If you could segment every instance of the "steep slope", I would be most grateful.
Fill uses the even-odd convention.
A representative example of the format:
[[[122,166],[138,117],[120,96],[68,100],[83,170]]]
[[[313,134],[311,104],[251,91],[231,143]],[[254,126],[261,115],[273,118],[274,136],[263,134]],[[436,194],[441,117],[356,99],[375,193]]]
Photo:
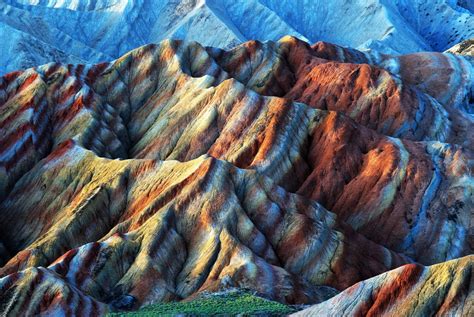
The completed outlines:
[[[4,30],[7,25],[14,28],[14,32],[3,31],[2,35],[10,45],[18,55],[7,63],[4,59],[0,63],[0,74],[29,66],[35,66],[51,57],[57,62],[71,62],[67,58],[40,52],[36,53],[35,57],[23,58],[31,50],[23,39],[19,39],[16,33],[23,32],[34,38],[34,42],[40,41],[72,58],[79,58],[90,63],[116,58],[128,51],[144,44],[155,43],[167,38],[197,41],[206,46],[228,48],[251,39],[266,40],[276,40],[285,35],[292,35],[312,43],[323,40],[347,46],[372,49],[386,53],[405,53],[432,50],[443,51],[457,43],[474,36],[474,16],[469,2],[445,0],[415,1],[359,0],[355,1],[337,0],[331,1],[283,0],[146,0],[131,1],[117,0],[91,1],[52,1],[8,0],[0,4],[1,20]],[[38,24],[41,28],[30,27]]]
[[[472,205],[472,151],[453,145],[438,142],[418,143],[384,137],[334,112],[319,111],[283,99],[262,97],[233,79],[222,81],[230,75],[222,70],[204,48],[196,44],[184,45],[180,42],[165,42],[158,46],[146,46],[108,65],[103,64],[91,68],[50,65],[6,78],[6,100],[3,130],[7,141],[2,151],[5,163],[4,186],[8,191],[18,179],[53,147],[71,138],[101,156],[113,158],[139,158],[187,161],[205,154],[228,161],[238,167],[255,169],[289,190],[317,200],[353,227],[375,241],[425,263],[434,263],[462,255],[470,251],[470,212]],[[439,227],[431,225],[432,221],[444,224]],[[320,148],[329,149],[321,153]]]
[[[30,268],[21,272],[16,273],[0,280],[0,307],[3,316],[11,316],[26,315],[24,316],[43,315],[56,316],[61,315],[92,316],[105,315],[108,310],[107,306],[88,296],[75,287],[67,283],[56,274],[45,268],[42,267],[38,268]],[[14,306],[15,302],[23,304],[20,311],[19,306]],[[28,296],[31,292],[31,290],[35,290],[33,297]]]
[[[175,40],[136,49],[113,62],[94,65],[63,65],[55,63],[8,74],[0,79],[0,168],[2,195],[0,205],[0,309],[6,314],[66,312],[84,306],[83,315],[107,311],[112,303],[128,302],[134,308],[154,302],[184,299],[204,291],[214,291],[228,287],[247,288],[284,303],[317,303],[326,299],[328,286],[341,291],[355,283],[413,261],[431,265],[473,253],[473,182],[474,156],[469,132],[442,121],[443,134],[430,127],[453,113],[460,125],[470,126],[471,63],[466,59],[449,55],[425,53],[398,57],[374,56],[320,42],[313,47],[288,36],[277,43],[250,42],[228,51]],[[426,122],[404,131],[403,125],[418,118],[412,111],[423,104]],[[427,78],[425,86],[416,81],[420,78],[404,71],[416,58],[425,60],[412,69]],[[326,107],[317,101],[326,98]],[[454,88],[445,81],[459,83]],[[444,77],[433,77],[434,70]]]
[[[422,53],[398,56],[375,56],[321,42],[312,47],[292,37],[285,37],[276,44],[272,43],[249,42],[228,52],[212,49],[207,49],[220,66],[244,84],[261,94],[280,96],[305,103],[315,108],[339,111],[351,117],[359,123],[388,135],[416,140],[429,140],[446,141],[464,145],[471,148],[474,140],[469,130],[473,122],[472,116],[474,95],[474,66],[470,60],[448,54]],[[331,63],[332,60],[344,63]]]
[[[68,284],[103,302],[122,296],[134,296],[140,305],[153,302],[181,299],[205,290],[213,291],[230,286],[253,289],[271,298],[290,303],[318,302],[324,299],[322,291],[318,291],[318,285],[330,285],[342,290],[356,281],[406,263],[407,259],[393,253],[354,233],[348,228],[341,232],[336,229],[335,217],[314,202],[284,191],[256,173],[235,168],[231,164],[208,157],[200,157],[185,163],[174,161],[129,160],[121,161],[103,159],[71,143],[66,143],[42,161],[22,179],[2,205],[2,223],[14,226],[2,238],[11,252],[22,250],[2,268],[1,275],[10,274],[2,280],[3,292],[0,297],[7,299],[6,292],[12,292],[22,281],[11,283],[20,270],[35,266],[49,266],[48,271],[54,272]],[[12,314],[22,311],[22,305],[38,305],[28,297],[20,301],[15,298],[5,312]],[[47,219],[25,229],[25,222],[13,220],[12,216],[18,219]],[[31,287],[32,291],[43,288],[50,278],[45,278]],[[6,209],[18,211],[13,214],[6,214]],[[34,198],[27,187],[34,188]],[[31,207],[36,205],[34,216]]]
[[[53,46],[47,44],[28,34],[13,28],[0,22],[0,34],[10,34],[6,37],[2,36],[1,50],[4,57],[0,62],[1,73],[5,73],[5,69],[14,69],[9,65],[14,65],[18,68],[24,69],[32,66],[33,65],[39,65],[47,63],[52,60],[55,60],[62,63],[84,63],[83,59],[74,56],[66,53]]]
[[[472,316],[474,312],[474,255],[428,267],[412,264],[407,265],[357,284],[338,295],[323,303],[297,313],[291,316],[335,316],[339,315],[354,316]]]

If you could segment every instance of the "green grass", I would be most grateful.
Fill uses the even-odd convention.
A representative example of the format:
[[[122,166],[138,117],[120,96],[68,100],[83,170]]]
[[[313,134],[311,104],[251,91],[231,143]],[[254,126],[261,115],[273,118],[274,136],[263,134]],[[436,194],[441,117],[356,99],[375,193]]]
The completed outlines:
[[[252,316],[256,315],[275,316],[285,316],[293,312],[293,309],[280,303],[268,300],[253,295],[249,293],[235,292],[216,295],[209,295],[192,301],[184,302],[163,303],[147,306],[138,311],[113,313],[108,316],[173,316],[179,314],[197,316]]]

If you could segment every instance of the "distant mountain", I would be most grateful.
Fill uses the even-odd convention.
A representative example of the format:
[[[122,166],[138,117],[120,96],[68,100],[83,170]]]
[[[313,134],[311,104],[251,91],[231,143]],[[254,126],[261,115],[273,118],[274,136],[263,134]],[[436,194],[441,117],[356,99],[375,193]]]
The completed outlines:
[[[362,49],[374,49],[381,52],[395,54],[422,51],[443,51],[461,41],[474,37],[474,19],[472,2],[467,0],[456,1],[450,0],[331,0],[144,0],[131,1],[123,0],[91,0],[87,1],[67,0],[5,0],[0,3],[0,33],[2,38],[0,64],[0,74],[53,61],[67,63],[85,62],[90,63],[114,59],[134,48],[149,43],[156,43],[166,38],[171,38],[197,41],[206,46],[228,48],[250,39],[267,40],[276,40],[285,35],[292,35],[312,43],[321,40]]]

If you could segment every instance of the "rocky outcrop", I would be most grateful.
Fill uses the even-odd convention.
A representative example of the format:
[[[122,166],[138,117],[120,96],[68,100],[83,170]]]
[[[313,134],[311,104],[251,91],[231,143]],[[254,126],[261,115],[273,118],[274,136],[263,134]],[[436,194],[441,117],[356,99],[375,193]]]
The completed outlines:
[[[418,141],[429,140],[460,144],[472,149],[474,140],[469,129],[473,122],[472,118],[469,114],[473,112],[474,70],[472,61],[448,54],[432,53],[421,53],[398,56],[380,55],[376,56],[322,42],[316,44],[312,47],[292,37],[285,37],[276,44],[272,43],[249,42],[228,52],[215,50],[211,50],[211,54],[221,66],[235,78],[261,94],[280,96],[304,103],[317,109],[337,111],[345,114],[359,123],[385,135]]]
[[[317,285],[330,285],[342,290],[357,281],[410,261],[405,257],[398,255],[337,224],[334,215],[313,201],[288,193],[254,171],[241,170],[226,162],[205,156],[183,163],[176,161],[128,160],[121,161],[104,159],[72,143],[63,145],[42,161],[20,181],[2,207],[2,223],[10,223],[12,227],[3,236],[11,250],[20,250],[1,270],[7,289],[15,288],[16,284],[7,282],[18,272],[33,267],[46,266],[68,284],[103,302],[124,294],[134,296],[140,304],[186,298],[200,291],[214,291],[230,286],[252,289],[277,300],[289,303],[317,302],[323,300]],[[14,220],[9,217],[44,219],[26,227],[24,222]],[[38,187],[38,195],[34,198],[24,188]],[[55,196],[46,197],[40,193],[56,192]],[[9,313],[13,313],[18,303],[12,303]],[[6,208],[17,212],[6,215]],[[44,184],[46,179],[56,179],[49,184]]]
[[[43,267],[37,268],[33,267],[9,276],[0,280],[0,308],[4,316],[32,316],[43,315],[54,316],[61,315],[92,316],[105,315],[109,308],[104,304],[85,294],[77,288],[67,283],[55,273]]]
[[[340,294],[323,303],[314,306],[297,313],[291,316],[334,316],[339,315],[343,312],[345,316],[470,316],[474,314],[473,266],[474,262],[474,255],[427,267],[415,264],[410,264],[359,283],[349,288]]]
[[[6,75],[0,79],[0,181],[2,195],[0,205],[0,294],[2,312],[13,315],[26,312],[45,313],[76,308],[82,300],[88,302],[84,315],[109,309],[108,305],[129,297],[132,308],[155,302],[185,299],[204,291],[215,291],[228,287],[247,288],[284,303],[315,303],[326,300],[327,286],[341,291],[360,281],[414,261],[429,265],[472,254],[473,167],[472,136],[462,128],[470,125],[469,102],[471,67],[467,60],[437,53],[395,57],[370,55],[321,42],[312,47],[289,36],[276,43],[249,42],[228,52],[173,40],[141,47],[110,63],[91,65],[63,65],[54,63]],[[420,63],[418,70],[428,82],[423,86],[405,71],[414,57],[426,59],[425,67],[445,74],[444,79],[431,78]],[[455,87],[440,82],[461,79]]]

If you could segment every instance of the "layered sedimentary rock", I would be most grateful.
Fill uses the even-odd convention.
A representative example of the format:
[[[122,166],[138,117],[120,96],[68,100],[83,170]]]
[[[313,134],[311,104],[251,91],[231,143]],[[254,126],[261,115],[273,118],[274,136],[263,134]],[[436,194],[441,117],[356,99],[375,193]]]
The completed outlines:
[[[8,276],[0,281],[1,299],[1,304],[2,314],[6,316],[35,316],[40,315],[59,316],[63,315],[90,316],[105,315],[109,308],[106,305],[85,294],[77,288],[67,283],[55,273],[45,268],[41,267],[38,268],[32,267],[22,271]]]
[[[289,36],[277,42],[250,42],[229,51],[171,40],[137,49],[113,62],[94,65],[63,65],[55,63],[8,74],[0,79],[0,182],[1,190],[0,215],[0,309],[7,314],[76,310],[84,302],[88,302],[82,315],[109,310],[109,304],[129,295],[134,297],[133,308],[152,302],[184,299],[203,291],[212,291],[227,287],[248,288],[285,303],[315,303],[326,299],[325,286],[341,291],[355,283],[413,261],[431,265],[473,253],[473,137],[467,128],[472,125],[472,65],[469,60],[451,55],[424,53],[397,57],[371,55],[321,42],[312,47]]]
[[[315,202],[285,191],[254,171],[241,170],[226,162],[205,156],[183,163],[176,161],[131,160],[116,161],[102,158],[70,142],[62,145],[25,176],[1,207],[2,211],[8,209],[17,211],[2,218],[2,223],[10,223],[12,227],[2,237],[11,251],[22,250],[1,269],[1,275],[11,274],[2,282],[2,298],[9,299],[5,292],[25,294],[21,282],[9,283],[21,272],[28,276],[29,267],[50,266],[45,271],[56,273],[66,283],[103,302],[125,294],[134,296],[140,304],[185,298],[197,292],[233,286],[252,289],[283,302],[316,302],[321,300],[317,285],[329,285],[343,289],[360,280],[407,262],[407,258],[393,253],[346,228],[337,229],[335,217]],[[13,296],[10,313],[14,314],[21,305],[33,305],[28,297],[21,301]],[[46,219],[28,226],[11,218]],[[29,287],[43,290],[43,284],[52,282],[45,276]],[[40,187],[34,198],[25,188]],[[44,197],[47,192],[56,192],[55,196]],[[46,185],[45,180],[55,180]],[[367,257],[373,258],[367,265]]]
[[[452,0],[334,0],[330,1],[314,0],[136,0],[132,2],[127,0],[79,0],[71,1],[5,0],[0,3],[0,32],[3,40],[0,44],[3,53],[0,57],[0,74],[49,62],[76,63],[83,61],[90,63],[117,58],[128,51],[139,46],[169,38],[200,42],[204,45],[219,47],[226,49],[248,40],[277,40],[285,35],[292,35],[311,43],[327,41],[347,46],[398,54],[422,51],[443,51],[462,41],[474,37],[474,17],[471,0],[456,1]]]
[[[338,315],[342,312],[348,316],[472,316],[474,312],[474,292],[473,285],[474,267],[474,255],[427,267],[415,264],[410,264],[359,283],[349,288],[340,294],[323,303],[294,314],[293,316],[333,316]]]
[[[228,52],[215,50],[211,51],[217,62],[234,77],[259,93],[267,95],[274,95],[301,102],[316,108],[341,112],[363,125],[387,135],[412,140],[432,140],[460,144],[473,149],[474,136],[469,131],[474,119],[469,114],[474,111],[474,67],[472,61],[448,54],[432,53],[420,53],[393,57],[388,55],[372,55],[322,42],[316,44],[312,47],[303,42],[291,37],[284,37],[278,44],[272,43],[249,42]]]

